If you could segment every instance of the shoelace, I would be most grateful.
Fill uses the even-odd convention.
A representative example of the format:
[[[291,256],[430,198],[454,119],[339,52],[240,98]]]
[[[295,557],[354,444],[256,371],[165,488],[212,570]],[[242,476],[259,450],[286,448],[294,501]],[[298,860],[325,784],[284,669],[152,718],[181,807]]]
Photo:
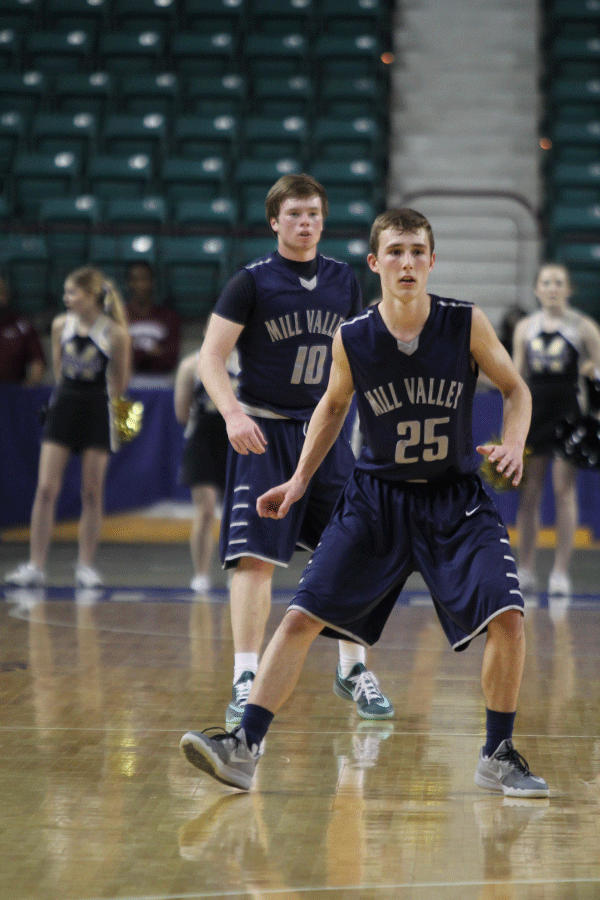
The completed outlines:
[[[250,678],[235,685],[236,699],[236,705],[243,701],[247,701],[249,695],[252,687],[252,682]]]
[[[365,671],[356,676],[351,679],[355,684],[353,691],[353,699],[356,703],[362,693],[365,697],[368,703],[381,699],[381,693],[379,689],[378,682],[374,675],[370,671]]]
[[[232,732],[228,732],[219,726],[212,726],[202,730],[201,734],[205,734],[210,735],[211,739],[217,741],[223,741],[229,739],[233,739],[237,745],[243,742],[241,740],[234,731]],[[214,734],[210,734],[211,732],[215,732]]]
[[[510,741],[506,750],[496,754],[496,759],[500,761],[504,761],[512,763],[517,768],[525,775],[531,774],[527,761],[516,750]]]

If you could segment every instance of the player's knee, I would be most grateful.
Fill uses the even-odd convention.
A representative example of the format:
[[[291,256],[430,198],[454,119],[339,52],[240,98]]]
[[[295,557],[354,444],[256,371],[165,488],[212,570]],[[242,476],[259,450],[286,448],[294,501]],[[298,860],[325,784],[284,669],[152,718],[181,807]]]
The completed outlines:
[[[287,611],[281,624],[285,627],[286,634],[289,638],[308,637],[314,637],[320,632],[322,625],[300,610],[294,609]]]
[[[512,609],[504,612],[497,616],[489,623],[489,627],[496,630],[506,642],[517,642],[524,639],[524,629],[523,614],[518,610]]]

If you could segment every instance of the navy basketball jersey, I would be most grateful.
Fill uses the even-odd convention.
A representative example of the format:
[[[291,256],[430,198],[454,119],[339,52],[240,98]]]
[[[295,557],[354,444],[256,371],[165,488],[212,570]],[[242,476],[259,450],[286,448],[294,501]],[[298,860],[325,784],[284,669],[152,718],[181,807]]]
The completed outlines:
[[[326,388],[331,364],[331,346],[334,335],[340,323],[361,310],[360,291],[356,277],[348,265],[318,254],[313,276],[305,279],[281,258],[277,252],[247,265],[245,269],[255,282],[255,301],[243,320],[244,328],[237,343],[240,365],[239,400],[254,410],[266,410],[277,415],[302,421],[308,420]]]
[[[472,361],[470,350],[472,304],[431,295],[430,313],[420,334],[408,345],[395,339],[384,323],[377,306],[341,326],[341,335],[353,377],[365,445],[356,466],[385,480],[431,479],[475,471],[480,463],[474,447],[472,432],[472,407],[477,378],[477,368]]]
[[[110,356],[110,347],[113,323],[109,317],[102,315],[98,317],[87,335],[81,335],[77,333],[78,318],[68,312],[61,336],[61,374],[65,387],[69,386],[107,392],[106,373]]]

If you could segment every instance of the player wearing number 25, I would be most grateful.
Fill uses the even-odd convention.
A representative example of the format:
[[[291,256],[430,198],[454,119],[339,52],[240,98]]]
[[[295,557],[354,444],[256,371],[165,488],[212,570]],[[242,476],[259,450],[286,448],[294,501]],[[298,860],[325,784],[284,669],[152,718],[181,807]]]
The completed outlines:
[[[275,565],[286,567],[296,549],[314,550],[355,462],[350,443],[351,422],[341,433],[312,475],[310,487],[284,523],[261,518],[256,511],[257,498],[269,488],[289,478],[296,468],[310,417],[327,386],[331,364],[331,343],[341,323],[362,310],[362,296],[356,277],[349,265],[320,255],[317,250],[328,208],[324,187],[308,175],[287,175],[278,180],[266,195],[265,215],[277,240],[277,250],[245,266],[228,282],[216,303],[199,356],[199,377],[225,421],[229,440],[227,471],[220,539],[220,554],[223,567],[234,569],[231,582],[231,615],[235,657],[232,696],[225,718],[229,724],[239,724],[257,667],[271,601],[271,584]],[[367,718],[391,718],[394,709],[378,689],[376,678],[365,667],[365,648],[353,641],[341,641],[339,667],[333,687],[337,695],[356,702],[359,714]],[[240,371],[236,397],[224,364],[235,346],[238,350]]]
[[[296,470],[290,480],[269,490],[257,501],[260,515],[280,520],[300,504],[315,471],[337,438],[355,393],[366,444],[284,618],[265,651],[238,730],[222,736],[191,732],[182,738],[181,748],[191,763],[228,784],[248,789],[270,721],[294,688],[311,644],[318,635],[349,635],[368,646],[377,641],[409,574],[418,569],[424,577],[445,635],[455,650],[462,650],[480,633],[486,632],[481,682],[487,711],[485,743],[480,752],[474,780],[480,787],[512,796],[547,797],[547,782],[533,774],[511,741],[524,660],[523,601],[506,530],[477,473],[479,453],[487,456],[514,486],[522,479],[524,446],[531,416],[531,394],[483,312],[472,304],[428,294],[426,285],[435,261],[433,234],[428,220],[411,209],[384,212],[372,226],[368,264],[381,278],[382,302],[340,326],[333,343],[333,358],[328,388],[313,413]],[[472,406],[479,367],[500,390],[505,400],[502,443],[473,447]]]

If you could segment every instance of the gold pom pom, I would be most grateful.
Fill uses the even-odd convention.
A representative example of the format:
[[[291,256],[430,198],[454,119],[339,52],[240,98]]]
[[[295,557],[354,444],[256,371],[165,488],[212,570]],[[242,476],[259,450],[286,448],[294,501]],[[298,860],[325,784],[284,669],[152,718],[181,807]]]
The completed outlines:
[[[485,456],[480,466],[479,472],[483,480],[490,485],[496,493],[501,493],[515,489],[511,479],[505,477],[502,473],[498,472],[494,464]],[[527,472],[527,463],[528,459],[531,454],[531,449],[526,445],[523,456],[524,465],[522,478],[519,487],[524,484]],[[498,444],[502,442],[497,438],[493,438],[485,443]]]
[[[122,443],[130,442],[140,431],[142,424],[144,407],[140,401],[133,401],[128,398],[122,396],[112,400],[115,425],[119,438]]]

